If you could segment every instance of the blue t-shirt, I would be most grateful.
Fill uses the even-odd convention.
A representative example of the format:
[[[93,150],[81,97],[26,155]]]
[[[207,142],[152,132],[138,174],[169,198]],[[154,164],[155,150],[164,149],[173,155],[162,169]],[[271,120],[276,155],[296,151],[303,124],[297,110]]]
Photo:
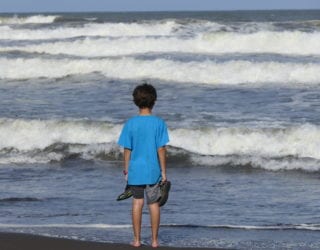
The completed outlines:
[[[161,170],[158,157],[158,149],[161,147],[166,145],[169,141],[167,126],[163,120],[156,116],[150,115],[142,116],[134,116],[126,122],[122,130],[118,143],[123,147],[131,150],[131,154],[128,172],[128,185],[138,185],[155,184],[161,179]]]

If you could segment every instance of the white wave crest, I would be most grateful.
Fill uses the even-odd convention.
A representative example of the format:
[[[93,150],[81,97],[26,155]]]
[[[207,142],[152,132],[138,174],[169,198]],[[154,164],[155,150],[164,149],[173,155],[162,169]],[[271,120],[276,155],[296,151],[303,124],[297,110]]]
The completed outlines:
[[[320,159],[320,128],[314,125],[306,124],[301,126],[282,128],[244,128],[240,127],[228,128],[210,128],[197,130],[193,129],[175,129],[170,131],[170,145],[199,155],[218,156],[238,155],[249,156],[259,156],[269,158],[290,156],[300,158],[307,158]],[[28,151],[38,149],[42,150],[57,143],[67,144],[94,145],[106,143],[116,143],[122,126],[104,122],[90,121],[38,120],[8,119],[0,118],[0,128],[2,132],[0,135],[0,149],[14,148],[20,151]]]
[[[253,129],[249,128],[210,128],[201,130],[179,129],[171,131],[171,141],[170,145],[201,155],[218,156],[222,156],[235,155],[242,156],[265,157],[266,159],[290,156],[300,158],[311,158],[320,160],[320,128],[314,125],[307,124],[296,127],[280,128],[257,128]]]
[[[35,45],[21,46],[9,46],[0,48],[0,51],[6,51],[17,50],[27,52],[45,53],[54,55],[61,54],[91,57],[102,56],[119,56],[148,53],[152,52],[159,53],[196,53],[201,54],[244,53],[272,53],[288,55],[320,55],[320,33],[286,32],[273,32],[263,31],[251,34],[233,33],[221,33],[202,35],[197,36],[193,38],[165,37],[124,37],[117,39],[102,38],[98,39],[87,38],[82,40],[70,41],[62,41],[51,43],[44,43]]]
[[[62,161],[65,157],[66,156],[62,153],[54,153],[56,152],[44,153],[36,154],[32,152],[31,153],[25,152],[12,152],[8,153],[5,154],[1,153],[0,154],[0,164],[4,165],[7,164],[45,164],[51,162],[58,162]]]
[[[162,23],[144,23],[140,24],[136,23],[119,23],[87,24],[83,26],[79,27],[61,27],[53,29],[45,28],[47,29],[14,29],[10,27],[6,26],[0,27],[0,39],[11,40],[27,40],[60,39],[76,37],[87,37],[94,36],[111,37],[134,36],[165,36],[169,35],[174,31],[177,26],[176,22],[170,21]]]
[[[0,118],[0,149],[4,149],[13,148],[23,152],[38,149],[42,150],[56,143],[77,144],[82,144],[87,145],[94,144],[115,142],[120,132],[121,127],[117,125],[112,125],[102,122],[79,121],[39,120],[9,119]]]
[[[214,48],[214,51],[209,52],[222,53],[272,53],[283,54],[306,55],[319,55],[320,43],[320,32],[309,33],[297,31],[292,32],[288,31],[279,32],[265,31],[259,31],[259,32],[247,34],[241,33],[218,33],[206,34],[203,38],[207,44]]]
[[[60,16],[52,15],[34,15],[32,16],[20,17],[16,16],[10,17],[1,17],[0,20],[0,24],[31,24],[52,23]]]
[[[175,152],[175,148],[183,150],[195,164],[200,165],[219,166],[223,165],[248,166],[270,170],[293,170],[320,171],[320,127],[309,124],[283,128],[246,128],[238,127],[195,129],[170,129],[170,146],[175,147],[169,152],[173,155],[179,155],[179,150]],[[84,159],[103,159],[111,155],[116,158],[120,156],[120,149],[116,144],[122,126],[98,121],[90,121],[76,120],[72,121],[58,120],[40,120],[8,119],[0,118],[0,164],[15,163],[44,163],[52,161],[60,161],[69,155],[78,155]]]
[[[12,59],[0,58],[0,78],[5,79],[28,79],[45,77],[46,78],[59,78],[71,75],[78,75],[98,72],[109,78],[124,79],[143,79],[147,78],[167,81],[212,84],[229,84],[233,85],[242,84],[261,84],[268,83],[297,85],[304,84],[320,84],[320,65],[315,63],[289,63],[267,62],[231,61],[221,63],[217,63],[213,61],[197,62],[180,62],[163,59],[151,60],[140,60],[131,58],[111,59],[50,59]]]
[[[191,155],[191,162],[195,165],[208,166],[212,167],[225,166],[234,166],[241,167],[246,166],[259,169],[264,169],[270,171],[278,171],[285,170],[289,171],[296,170],[301,170],[309,172],[316,172],[320,170],[320,160],[311,158],[299,158],[290,156],[286,157],[278,157],[272,158],[264,157],[259,155],[255,156],[234,155],[228,156],[213,156],[195,155]]]

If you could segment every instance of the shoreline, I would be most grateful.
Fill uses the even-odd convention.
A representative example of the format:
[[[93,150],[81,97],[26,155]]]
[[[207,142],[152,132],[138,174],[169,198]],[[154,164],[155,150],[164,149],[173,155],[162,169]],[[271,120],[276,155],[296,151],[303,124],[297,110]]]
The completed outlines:
[[[77,240],[52,237],[36,235],[31,234],[4,232],[0,232],[0,249],[3,250],[45,250],[86,250],[124,250],[137,249],[128,244],[116,243],[107,243]],[[186,250],[190,249],[201,250],[218,250],[218,248],[211,248],[179,247],[174,247],[160,246],[159,249],[178,250]],[[155,249],[150,246],[143,245],[141,248],[146,250],[151,249]]]

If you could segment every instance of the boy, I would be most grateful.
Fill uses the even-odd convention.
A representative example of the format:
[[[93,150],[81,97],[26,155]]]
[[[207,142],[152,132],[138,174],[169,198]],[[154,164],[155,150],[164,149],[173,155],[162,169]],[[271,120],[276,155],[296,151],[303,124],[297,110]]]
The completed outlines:
[[[161,195],[158,183],[167,181],[166,172],[166,145],[169,141],[167,127],[164,121],[159,117],[152,115],[152,109],[157,98],[157,94],[155,88],[149,84],[143,84],[136,87],[133,92],[133,100],[139,109],[139,115],[133,117],[126,122],[123,128],[119,139],[118,144],[124,147],[124,170],[123,172],[133,194],[132,213],[132,220],[134,236],[133,246],[137,247],[141,246],[141,231],[142,211],[144,203],[144,192],[146,193],[147,203],[149,207],[152,237],[152,247],[159,247],[158,234],[160,222],[160,209],[158,201]]]

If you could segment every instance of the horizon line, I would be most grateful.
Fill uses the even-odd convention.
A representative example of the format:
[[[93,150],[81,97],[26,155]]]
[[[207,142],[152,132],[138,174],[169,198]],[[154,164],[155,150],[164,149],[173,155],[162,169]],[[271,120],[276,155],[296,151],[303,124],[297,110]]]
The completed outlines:
[[[204,10],[97,10],[83,11],[77,10],[73,11],[67,10],[64,11],[60,10],[46,10],[40,11],[42,10],[36,11],[0,11],[0,14],[37,14],[42,13],[40,14],[53,13],[146,13],[173,12],[233,12],[240,11],[238,12],[245,11],[319,11],[320,9],[312,9],[308,8],[302,9],[295,8],[297,9],[289,9],[283,8],[275,9],[269,8],[271,9],[234,9]]]

